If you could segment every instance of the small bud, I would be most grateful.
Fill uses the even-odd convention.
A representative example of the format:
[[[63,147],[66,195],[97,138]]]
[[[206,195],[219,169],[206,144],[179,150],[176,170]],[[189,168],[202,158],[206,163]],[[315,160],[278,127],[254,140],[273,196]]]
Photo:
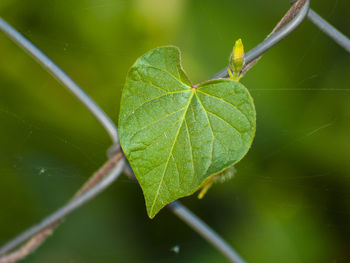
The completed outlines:
[[[241,39],[238,39],[235,43],[234,48],[233,46],[233,51],[230,58],[230,69],[232,73],[231,79],[238,81],[241,77],[240,74],[243,67],[244,61],[244,47]]]

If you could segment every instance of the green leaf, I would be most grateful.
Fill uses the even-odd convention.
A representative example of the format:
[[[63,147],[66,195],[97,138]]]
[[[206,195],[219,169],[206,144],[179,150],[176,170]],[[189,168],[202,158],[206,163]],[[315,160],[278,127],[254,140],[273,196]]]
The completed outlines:
[[[242,159],[250,148],[255,132],[255,110],[253,101],[248,91],[241,83],[227,79],[211,80],[194,87],[189,80],[181,66],[179,50],[175,47],[169,46],[158,48],[150,51],[138,59],[129,71],[122,94],[119,122],[120,141],[124,152],[142,188],[145,198],[148,215],[151,219],[167,204],[182,197],[190,195],[205,185],[210,178],[229,168]]]

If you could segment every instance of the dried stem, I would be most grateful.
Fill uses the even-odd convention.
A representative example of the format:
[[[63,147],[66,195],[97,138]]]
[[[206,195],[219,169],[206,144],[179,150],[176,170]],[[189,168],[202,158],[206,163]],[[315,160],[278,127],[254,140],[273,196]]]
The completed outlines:
[[[0,263],[10,263],[18,261],[24,258],[31,253],[43,243],[49,235],[51,235],[55,228],[59,225],[61,221],[50,226],[35,236],[33,237],[25,244],[17,250],[11,253],[0,258]]]
[[[46,239],[60,224],[62,221],[62,219],[57,220],[57,221],[43,229],[43,230],[34,236],[27,242],[22,246],[15,251],[0,258],[0,263],[12,263],[22,259],[28,255],[41,245]],[[124,157],[123,153],[120,152],[115,155],[102,166],[98,171],[94,173],[91,177],[78,191],[74,196],[73,199],[74,200],[81,196],[94,186],[98,184]]]

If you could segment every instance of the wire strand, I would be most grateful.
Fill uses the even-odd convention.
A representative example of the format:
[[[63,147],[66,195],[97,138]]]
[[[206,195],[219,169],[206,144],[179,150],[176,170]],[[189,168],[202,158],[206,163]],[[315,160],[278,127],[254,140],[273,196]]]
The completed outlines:
[[[331,38],[339,45],[345,49],[346,51],[350,53],[350,39],[325,20],[314,11],[310,9],[308,13],[308,19],[324,33]]]
[[[292,32],[303,22],[307,15],[309,8],[309,0],[303,1],[299,1],[295,3],[295,6],[299,2],[305,2],[300,10],[293,19],[279,30],[271,35],[265,40],[260,44],[245,54],[244,59],[244,65],[248,65],[255,60],[255,63],[259,57],[260,57],[267,51],[286,37]],[[218,73],[214,75],[211,79],[225,78],[229,77],[228,76],[227,66],[226,68],[222,70]]]
[[[206,224],[188,209],[178,201],[175,201],[167,206],[170,210],[182,220],[193,229],[206,240],[219,250],[225,257],[231,261],[229,262],[238,263],[246,263],[237,252],[222,238]]]
[[[114,124],[96,103],[65,73],[44,54],[17,31],[0,18],[0,29],[34,58],[68,89],[86,106],[102,125],[115,143],[118,143],[118,132]],[[119,163],[114,167],[113,171],[101,181],[97,182],[88,190],[82,195],[48,217],[41,222],[20,235],[0,248],[0,254],[5,254],[14,249],[33,236],[46,230],[55,223],[60,222],[63,218],[102,191],[116,179],[121,172],[123,165]],[[168,206],[176,215],[214,246],[233,262],[240,263],[245,261],[216,233],[207,225],[179,202],[174,202]],[[252,50],[246,54],[246,64],[258,58],[264,53],[292,32],[304,19],[309,7],[309,0],[306,0],[305,4],[291,21],[279,31]],[[308,13],[308,18],[312,21],[324,32],[350,52],[350,40],[323,19],[312,11]],[[215,78],[228,76],[226,70],[214,75]]]
[[[97,111],[102,111],[102,116],[107,117],[101,120],[107,119],[110,123],[111,122],[107,116],[70,78],[45,55],[22,35],[0,18],[1,25],[7,35],[28,52],[42,65],[61,82],[73,92],[95,116],[101,116]],[[170,206],[171,210],[181,219],[190,226],[209,242],[220,251],[232,262],[240,263],[244,262],[233,249],[208,226],[205,224],[191,212],[179,203],[177,206]],[[58,225],[60,220],[78,207],[73,205],[78,201],[74,200],[70,202],[70,203],[28,230],[0,248],[0,255],[11,251],[30,238],[34,236],[49,230],[51,225],[55,223]],[[105,122],[100,121],[109,134],[114,134],[118,137],[118,132],[114,124],[107,126]],[[81,199],[89,193],[94,193],[101,183],[98,183],[78,199],[81,205],[91,199],[89,198],[85,199],[87,200]],[[263,53],[269,49],[264,45],[262,45],[259,50]],[[39,238],[40,244],[46,238]],[[288,26],[285,31],[288,32],[291,30]],[[257,54],[259,57],[259,51],[252,54]],[[68,209],[71,207],[76,207],[72,210]],[[287,25],[292,25],[292,28],[296,28],[290,23]],[[12,255],[21,250],[15,251]],[[281,31],[284,32],[282,27]],[[53,229],[57,226],[55,225]]]
[[[98,184],[94,185],[90,190],[81,192],[81,195],[77,195],[73,200],[66,205],[59,209],[39,223],[30,228],[0,248],[0,255],[3,255],[14,249],[35,235],[39,233],[44,229],[56,224],[66,216],[74,211],[85,203],[90,200],[96,196],[104,190],[112,183],[117,179],[122,172],[124,164],[124,159],[121,155],[115,165],[109,168],[107,172],[104,172],[104,177],[100,180]],[[5,257],[0,258],[0,263],[7,262]],[[100,169],[105,169],[106,165]],[[95,173],[98,174],[99,172]]]
[[[47,56],[33,44],[20,33],[0,17],[0,30],[2,31],[11,39],[18,45],[21,47],[37,61],[41,65],[57,79],[65,87],[74,94],[75,97],[79,99],[100,123],[105,129],[114,143],[118,143],[118,133],[117,129],[112,121],[100,107],[79,87],[76,83]]]

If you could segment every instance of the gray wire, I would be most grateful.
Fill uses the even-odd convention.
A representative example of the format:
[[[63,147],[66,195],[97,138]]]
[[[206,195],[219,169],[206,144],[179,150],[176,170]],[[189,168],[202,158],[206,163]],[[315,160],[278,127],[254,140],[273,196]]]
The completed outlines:
[[[233,263],[246,263],[233,248],[227,243],[215,232],[206,224],[189,210],[178,201],[175,201],[168,205],[168,206],[172,211],[177,216],[195,230],[201,236],[215,247]]]
[[[104,116],[103,120],[108,120],[105,122],[98,118],[105,129],[113,137],[115,142],[118,137],[118,131],[114,125],[105,114],[73,81],[44,54],[24,37],[3,20],[0,17],[0,29],[4,32],[20,46],[26,50],[42,65],[61,82],[71,90],[89,109],[96,117]],[[94,186],[87,192],[78,198],[72,201],[46,218],[41,222],[27,230],[0,248],[0,255],[3,255],[11,251],[47,227],[60,220],[99,193],[116,179],[121,171],[121,167],[118,170],[118,175],[112,173],[99,183]],[[184,207],[179,210],[180,204],[177,209],[175,213],[174,205],[170,209],[174,211],[174,213],[196,230],[200,230],[200,233],[213,233],[210,235],[203,235],[210,243],[215,245],[220,251],[225,250],[225,254],[235,254],[235,251],[229,252],[230,246],[221,239],[210,227],[205,224],[192,213],[186,214],[190,211]],[[201,223],[197,227],[197,223]]]
[[[303,21],[306,17],[309,9],[309,0],[307,0],[304,5],[295,17],[286,25],[280,30],[274,34],[257,46],[245,54],[244,60],[245,66],[254,60],[259,57],[278,43],[282,40],[297,28]],[[227,67],[222,70],[210,79],[224,78],[228,77]]]
[[[26,241],[46,228],[57,222],[81,206],[85,203],[93,198],[104,190],[112,183],[117,179],[122,172],[124,164],[124,159],[122,159],[101,181],[90,190],[70,202],[66,205],[59,209],[39,223],[30,228],[0,248],[0,255],[3,255],[11,251]]]
[[[101,124],[105,129],[111,138],[114,143],[118,143],[118,132],[114,124],[111,120],[105,113],[84,91],[64,72],[49,58],[40,50],[10,25],[0,17],[0,30],[2,31],[17,44],[25,50],[40,64],[49,72],[60,82],[78,98],[95,117]]]
[[[243,263],[245,262],[233,248],[213,230],[199,218],[182,204],[180,201],[175,201],[167,205],[167,206],[172,212],[189,226],[196,232],[216,248],[228,259],[232,262],[237,263]],[[124,168],[124,173],[126,173],[131,179],[136,181],[136,178],[130,165],[127,161]]]
[[[348,52],[350,53],[350,39],[343,34],[338,30],[317,14],[317,13],[310,9],[308,13],[308,19],[322,31],[331,38]]]
[[[0,17],[0,29],[30,54],[45,68],[66,87],[82,102],[99,121],[111,137],[114,142],[118,142],[118,132],[114,124],[109,118],[85,93],[80,87],[76,84],[58,67],[45,55],[31,43],[2,19]],[[71,202],[45,219],[40,223],[31,228],[0,248],[0,254],[4,254],[14,249],[27,240],[47,227],[61,219],[92,198],[102,191],[117,178],[123,168],[120,162],[112,172],[96,185],[83,195]],[[222,239],[207,225],[186,208],[178,202],[174,202],[168,206],[177,216],[190,226],[225,255],[234,262],[239,263],[244,262],[230,246]],[[261,55],[284,38],[296,28],[303,20],[308,11],[309,1],[307,2],[296,17],[283,28],[268,39],[246,54],[245,62],[248,63]],[[315,13],[312,10],[307,17],[349,52],[350,46],[349,39],[347,38]],[[215,78],[226,77],[227,72],[226,69],[215,75]]]
[[[324,33],[334,40],[334,41],[342,47],[348,52],[350,53],[350,39],[330,24],[313,10],[310,7],[307,18]],[[290,0],[291,3],[294,3],[298,0]]]
[[[115,126],[107,116],[68,76],[45,55],[37,48],[18,32],[14,29],[2,19],[0,17],[0,29],[4,32],[20,46],[22,47],[30,54],[79,99],[84,103],[84,104],[102,124],[111,136],[114,142],[118,142],[118,132]],[[101,182],[95,186],[86,193],[77,199],[72,201],[68,204],[45,219],[40,223],[34,226],[0,248],[0,255],[9,252],[45,228],[61,219],[97,194],[100,190]],[[179,203],[173,203],[169,207],[178,217],[188,224],[214,246],[233,262],[240,263],[244,262],[232,248],[209,227],[186,208]],[[266,45],[260,45],[261,47],[257,50],[261,50],[266,53]],[[286,33],[291,29],[287,26]],[[257,57],[261,55],[257,52],[255,52]],[[287,25],[292,26],[291,22]],[[280,31],[284,32],[284,28]]]

